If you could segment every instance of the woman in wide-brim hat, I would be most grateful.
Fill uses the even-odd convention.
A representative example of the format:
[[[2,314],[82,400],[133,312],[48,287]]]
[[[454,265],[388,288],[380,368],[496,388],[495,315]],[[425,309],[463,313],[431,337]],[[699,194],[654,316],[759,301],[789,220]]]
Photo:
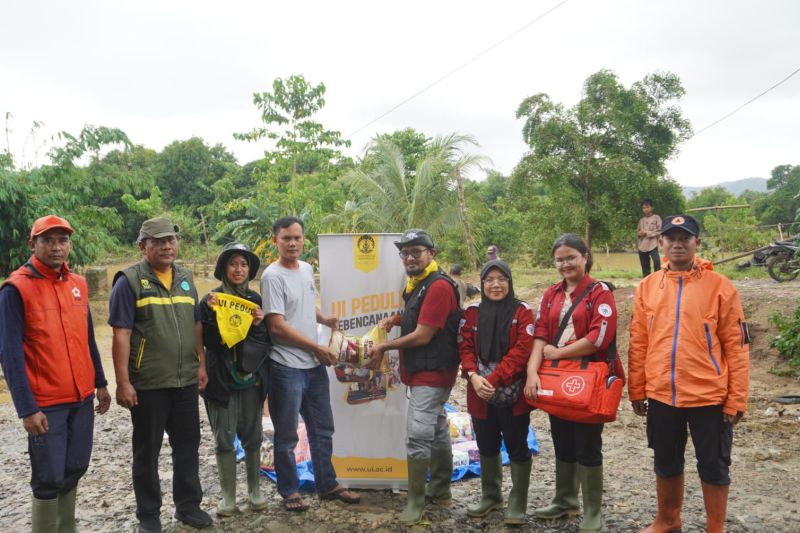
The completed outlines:
[[[249,505],[252,510],[264,510],[268,503],[260,491],[260,449],[263,435],[262,426],[262,407],[267,391],[267,364],[262,364],[255,371],[247,372],[242,369],[241,357],[244,352],[243,346],[250,339],[267,342],[268,334],[261,305],[261,296],[247,286],[256,275],[260,264],[258,257],[244,244],[230,243],[225,246],[217,259],[214,275],[222,284],[203,297],[199,304],[208,377],[208,384],[203,395],[214,438],[217,464],[222,496],[217,508],[217,515],[221,517],[230,516],[238,512],[236,505],[236,453],[233,439],[238,435],[245,453]],[[217,293],[223,293],[255,303],[252,323],[244,340],[230,347],[223,341],[217,321]]]

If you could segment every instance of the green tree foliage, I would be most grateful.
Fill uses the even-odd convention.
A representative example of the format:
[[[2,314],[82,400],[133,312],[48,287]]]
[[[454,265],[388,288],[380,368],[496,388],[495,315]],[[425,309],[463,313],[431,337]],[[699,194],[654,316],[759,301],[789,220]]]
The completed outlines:
[[[139,145],[123,150],[112,150],[100,159],[92,160],[85,171],[99,181],[105,181],[109,188],[95,200],[98,206],[115,209],[122,222],[118,229],[110,231],[111,235],[122,243],[131,243],[136,240],[141,223],[148,217],[143,212],[131,210],[123,200],[123,196],[127,195],[132,199],[141,198],[155,189],[154,168],[157,155],[156,151]],[[159,203],[161,202],[159,190]]]
[[[241,175],[255,184],[235,197],[236,188],[232,179],[217,184],[215,191],[219,197],[215,204],[219,212],[227,215],[227,220],[217,224],[216,239],[221,240],[235,238],[251,244],[257,252],[266,257],[273,256],[275,251],[269,241],[272,221],[279,216],[292,215],[301,217],[306,224],[307,250],[310,255],[316,254],[316,237],[325,216],[336,211],[345,201],[344,192],[335,180],[351,163],[349,159],[343,157],[338,148],[349,145],[349,141],[343,140],[340,132],[327,129],[313,118],[325,105],[325,84],[312,86],[301,75],[294,75],[285,80],[280,78],[273,81],[272,92],[254,93],[253,101],[260,112],[263,125],[247,133],[233,134],[237,140],[256,141],[266,138],[274,141],[274,149],[265,150],[265,159],[245,167]]]
[[[773,326],[777,329],[778,333],[771,341],[770,345],[778,350],[782,357],[786,359],[792,369],[796,372],[800,371],[800,304],[795,310],[793,316],[787,317],[782,314],[777,312],[771,315],[769,320]]]
[[[260,112],[263,125],[255,128],[249,132],[233,134],[235,139],[249,141],[256,141],[267,138],[275,141],[275,150],[264,152],[272,164],[287,168],[289,172],[286,178],[291,181],[297,173],[308,173],[313,172],[340,159],[341,154],[338,148],[344,146],[350,146],[350,142],[343,139],[339,131],[325,129],[322,124],[313,120],[314,115],[324,108],[326,87],[323,83],[314,86],[308,83],[302,75],[293,75],[286,79],[277,78],[273,81],[272,92],[253,93],[253,103]]]
[[[703,244],[703,256],[715,259],[720,252],[743,251],[751,250],[762,246],[770,240],[770,233],[759,229],[757,220],[752,209],[746,207],[722,209],[706,209],[691,213],[701,224]],[[687,204],[689,209],[742,205],[746,205],[746,192],[738,198],[722,187],[709,187],[692,196]]]
[[[678,186],[664,183],[666,160],[676,152],[679,143],[690,135],[691,127],[675,103],[685,93],[678,77],[669,73],[650,74],[626,89],[612,72],[602,69],[585,80],[581,100],[571,108],[552,102],[546,94],[540,93],[524,99],[517,110],[517,118],[524,119],[523,138],[530,149],[513,172],[512,188],[522,195],[516,202],[520,210],[530,210],[538,202],[529,202],[530,194],[540,185],[546,185],[549,200],[541,200],[537,206],[562,216],[569,214],[570,219],[562,221],[548,220],[548,238],[554,237],[552,228],[557,227],[583,234],[590,243],[594,237],[605,243],[617,237],[619,228],[634,228],[640,215],[638,205],[641,198],[661,196],[660,202],[664,208],[682,204]]]
[[[458,199],[455,189],[455,169],[459,167],[463,173],[478,164],[481,158],[469,153],[466,149],[477,144],[473,138],[467,135],[454,134],[433,139],[411,175],[408,171],[404,155],[400,148],[384,135],[377,135],[368,146],[362,164],[344,174],[343,181],[354,195],[363,200],[371,211],[380,217],[380,226],[385,231],[402,231],[410,227],[425,227],[434,237],[443,236],[450,228],[461,227],[461,238],[464,239],[464,231],[458,207]]]
[[[383,139],[395,145],[403,156],[407,188],[413,188],[413,181],[417,167],[429,153],[433,139],[411,128],[401,129],[388,134],[379,134]],[[370,160],[366,159],[362,162],[362,166],[371,164]]]
[[[236,173],[239,169],[235,157],[220,144],[210,147],[199,137],[193,137],[184,141],[175,141],[167,146],[157,155],[154,167],[155,183],[163,193],[166,203],[171,206],[182,206],[199,215],[203,207],[212,204],[214,198],[213,185],[227,175]]]
[[[754,202],[753,209],[761,224],[774,224],[794,221],[800,209],[800,174],[800,166],[786,165],[781,165],[774,168],[768,181],[767,186],[770,193]]]
[[[693,195],[687,202],[687,209],[693,209],[726,205],[736,205],[736,197],[723,187],[706,187],[698,193]],[[693,212],[692,215],[703,225],[706,215],[714,211],[710,209]]]
[[[27,242],[31,225],[36,218],[53,213],[67,218],[76,229],[70,260],[71,264],[87,264],[116,242],[108,231],[120,227],[121,221],[115,209],[97,205],[96,199],[107,195],[114,186],[104,177],[87,173],[86,168],[78,165],[80,161],[87,159],[94,161],[98,159],[103,148],[122,145],[128,148],[131,144],[123,131],[113,128],[86,126],[77,136],[62,131],[57,137],[63,142],[50,151],[51,164],[28,170],[18,170],[6,167],[0,174],[0,195],[16,209],[4,209],[0,214],[0,245],[3,250],[0,260],[0,273],[5,275],[25,261],[30,254]]]

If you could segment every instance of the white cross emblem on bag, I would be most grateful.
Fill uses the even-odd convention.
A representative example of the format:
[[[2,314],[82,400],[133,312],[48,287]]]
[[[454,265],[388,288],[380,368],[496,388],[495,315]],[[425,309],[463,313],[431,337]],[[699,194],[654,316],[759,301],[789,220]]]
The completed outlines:
[[[562,385],[562,389],[565,394],[569,396],[574,396],[578,394],[584,389],[585,383],[582,377],[578,376],[573,376],[568,379],[564,381]]]

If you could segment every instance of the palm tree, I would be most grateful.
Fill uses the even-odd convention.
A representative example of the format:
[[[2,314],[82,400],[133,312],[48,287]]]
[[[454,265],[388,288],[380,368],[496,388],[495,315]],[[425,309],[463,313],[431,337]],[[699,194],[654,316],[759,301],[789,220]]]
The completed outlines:
[[[455,224],[461,223],[464,227],[471,262],[476,265],[473,236],[464,199],[462,175],[487,159],[465,152],[464,145],[479,146],[472,136],[457,134],[433,138],[427,154],[418,164],[414,176],[407,177],[403,153],[385,136],[376,136],[368,146],[361,166],[346,173],[343,178],[346,184],[367,202],[373,215],[380,222],[379,226],[385,231],[400,231],[412,227],[423,227],[435,236],[440,235]]]
[[[384,228],[382,219],[368,204],[362,201],[347,200],[342,208],[339,212],[329,214],[324,217],[321,224],[321,231],[330,232],[335,232],[354,233],[365,232],[374,233],[382,231]]]
[[[465,198],[462,173],[468,172],[473,168],[490,161],[486,157],[468,153],[463,149],[463,145],[479,146],[474,137],[466,135],[452,134],[450,136],[435,140],[435,144],[441,147],[440,157],[452,165],[452,178],[455,184],[461,221],[464,226],[468,255],[471,266],[475,268],[480,266],[475,251],[473,234],[469,220]]]

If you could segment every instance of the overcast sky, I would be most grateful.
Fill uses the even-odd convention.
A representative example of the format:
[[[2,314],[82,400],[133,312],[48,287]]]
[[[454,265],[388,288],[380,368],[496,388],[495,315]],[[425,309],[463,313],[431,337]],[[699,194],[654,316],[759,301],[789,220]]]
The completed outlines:
[[[514,2],[411,0],[390,2],[306,1],[269,2],[213,1],[26,1],[3,2],[0,8],[0,113],[12,112],[10,144],[17,161],[34,157],[28,132],[34,119],[46,123],[40,136],[63,130],[75,133],[85,124],[120,127],[135,143],[158,149],[177,139],[200,135],[210,144],[223,143],[243,163],[260,157],[267,144],[236,142],[231,133],[246,131],[259,124],[251,93],[269,90],[273,79],[298,74],[327,87],[326,107],[317,117],[327,127],[348,135],[559,4],[561,0]],[[680,104],[696,131],[719,118],[800,68],[800,1],[621,1],[571,0],[385,117],[351,136],[350,156],[359,156],[373,134],[411,127],[430,135],[458,132],[473,134],[497,170],[509,174],[526,149],[514,111],[525,97],[542,91],[570,107],[579,99],[584,78],[602,68],[614,70],[626,86],[654,71],[674,71],[688,92]],[[800,163],[800,73],[728,119],[685,143],[669,166],[670,174],[682,185],[703,185],[750,177],[767,177],[774,165]]]

